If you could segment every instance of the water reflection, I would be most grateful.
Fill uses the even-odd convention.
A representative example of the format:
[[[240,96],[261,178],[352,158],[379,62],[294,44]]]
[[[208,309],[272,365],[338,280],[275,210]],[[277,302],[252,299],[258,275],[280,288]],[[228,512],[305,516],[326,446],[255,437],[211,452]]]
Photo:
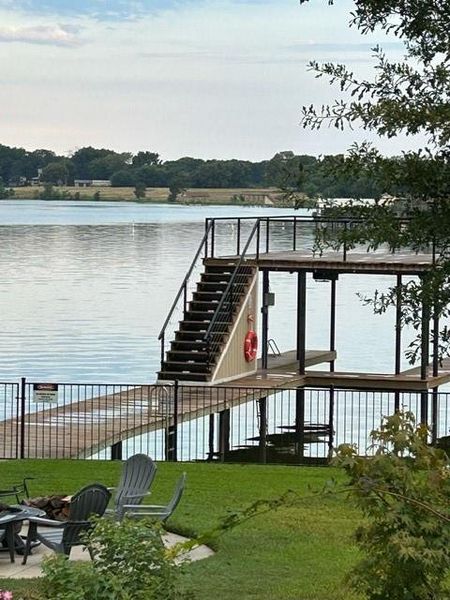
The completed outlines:
[[[0,379],[5,381],[24,376],[33,380],[101,382],[153,382],[159,363],[159,346],[157,335],[203,234],[205,216],[258,215],[262,208],[185,207],[115,203],[75,203],[32,201],[8,201],[0,203],[0,268],[2,275],[0,290],[2,325],[0,333]],[[394,318],[392,313],[375,319],[356,297],[356,292],[370,293],[393,283],[393,277],[341,275],[338,286],[337,368],[377,371],[393,371]],[[275,338],[282,351],[295,346],[296,277],[287,273],[271,275],[271,287],[276,295],[276,306],[270,310],[270,336]],[[311,280],[308,284],[308,347],[313,348],[328,347],[329,285]],[[237,226],[225,222],[216,231],[217,251],[235,253],[237,245]],[[283,249],[293,235],[292,227],[279,223],[270,228],[270,247]],[[312,231],[297,234],[298,247],[312,247]],[[251,224],[243,224],[241,243],[245,240]],[[285,210],[268,209],[264,214],[285,214]]]

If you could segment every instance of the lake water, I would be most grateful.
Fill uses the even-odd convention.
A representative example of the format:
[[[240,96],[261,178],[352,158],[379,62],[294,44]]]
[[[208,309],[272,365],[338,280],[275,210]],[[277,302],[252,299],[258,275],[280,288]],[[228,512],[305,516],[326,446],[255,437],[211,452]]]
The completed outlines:
[[[287,209],[154,205],[127,203],[79,203],[48,201],[9,201],[0,201],[0,305],[2,320],[0,332],[0,381],[15,381],[23,375],[31,380],[78,382],[142,383],[154,381],[159,364],[160,348],[157,336],[203,234],[205,217],[287,214]],[[394,363],[394,316],[392,312],[382,317],[373,316],[370,309],[363,306],[356,293],[369,294],[393,284],[393,277],[343,275],[337,284],[337,370],[357,369],[374,372],[392,372]],[[270,336],[276,340],[281,350],[292,349],[295,343],[295,302],[296,278],[288,274],[274,274],[271,278],[271,289],[276,295],[276,306],[270,309]],[[328,348],[329,284],[308,280],[308,348]],[[235,244],[236,231],[224,228],[218,235],[218,244]]]

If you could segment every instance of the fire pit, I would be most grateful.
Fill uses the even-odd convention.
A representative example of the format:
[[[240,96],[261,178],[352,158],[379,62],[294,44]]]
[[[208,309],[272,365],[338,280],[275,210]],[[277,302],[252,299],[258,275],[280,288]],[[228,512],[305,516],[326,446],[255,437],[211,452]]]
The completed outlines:
[[[58,521],[65,521],[69,518],[71,496],[63,495],[53,495],[41,497],[29,498],[22,501],[23,505],[39,509],[45,512],[47,518]]]

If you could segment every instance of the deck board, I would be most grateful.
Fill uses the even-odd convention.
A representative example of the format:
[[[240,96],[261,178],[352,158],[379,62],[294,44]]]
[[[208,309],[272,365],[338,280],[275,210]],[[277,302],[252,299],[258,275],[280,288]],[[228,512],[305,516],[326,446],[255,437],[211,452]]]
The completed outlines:
[[[342,252],[327,251],[320,254],[314,254],[312,249],[300,249],[296,251],[289,251],[262,253],[257,258],[255,254],[246,255],[245,264],[273,270],[281,270],[286,271],[305,270],[309,271],[320,270],[338,271],[340,273],[366,273],[389,274],[405,274],[418,275],[431,268],[433,261],[432,254],[422,253],[400,252],[394,253],[378,251],[374,252],[348,251],[345,262]],[[226,256],[218,258],[209,258],[204,261],[206,265],[236,264],[240,256]]]

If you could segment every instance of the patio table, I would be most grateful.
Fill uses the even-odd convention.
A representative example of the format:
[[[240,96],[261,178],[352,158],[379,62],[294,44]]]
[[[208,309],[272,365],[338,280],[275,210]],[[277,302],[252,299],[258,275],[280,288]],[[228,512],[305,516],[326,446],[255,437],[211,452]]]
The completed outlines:
[[[21,527],[21,523],[31,517],[41,517],[45,515],[44,511],[33,507],[17,506],[13,506],[8,510],[0,511],[0,530],[5,529],[5,534],[4,538],[6,542],[6,548],[9,552],[11,562],[15,563],[15,551],[23,551],[25,548],[25,542],[19,534]]]

